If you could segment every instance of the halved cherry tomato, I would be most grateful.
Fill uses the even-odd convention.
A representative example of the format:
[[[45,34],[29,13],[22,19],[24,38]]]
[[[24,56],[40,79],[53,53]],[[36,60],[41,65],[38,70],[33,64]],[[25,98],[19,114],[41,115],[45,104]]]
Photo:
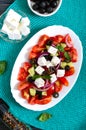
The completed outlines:
[[[76,49],[74,48],[72,48],[69,53],[71,58],[72,62],[76,62],[78,59],[78,54]]]
[[[57,35],[55,36],[57,43],[61,43],[63,41],[64,37],[63,35]]]
[[[27,100],[29,100],[30,97],[29,92],[29,88],[28,87],[24,89],[21,91],[21,93],[22,97]]]
[[[49,36],[45,34],[41,36],[38,41],[38,45],[39,47],[43,47],[48,39],[49,39]]]
[[[29,59],[32,59],[37,57],[38,55],[38,54],[31,51],[29,55]]]
[[[75,68],[74,67],[70,67],[70,69],[66,71],[65,72],[65,76],[69,76],[74,74],[75,72]]]
[[[68,80],[64,77],[59,77],[59,80],[63,85],[68,86],[69,84]]]
[[[47,95],[49,96],[53,94],[54,92],[54,86],[50,87],[47,91]]]
[[[58,79],[55,83],[54,87],[54,91],[57,92],[61,91],[62,89],[62,82],[61,84],[59,80]]]
[[[18,78],[17,79],[21,81],[24,81],[28,75],[28,71],[27,73],[23,67],[20,67],[18,75]]]
[[[20,91],[26,88],[29,88],[30,87],[30,83],[25,81],[24,82],[20,82],[18,85],[18,90],[20,90]]]
[[[27,72],[28,70],[32,65],[28,62],[24,62],[23,65],[23,67]]]
[[[30,103],[32,105],[36,104],[37,96],[33,96],[29,98],[28,103]]]
[[[38,104],[42,105],[47,104],[52,100],[52,96],[46,96],[46,97],[42,99],[38,99],[36,100],[36,104]]]
[[[73,47],[73,42],[69,34],[68,33],[65,37],[65,43],[66,43],[68,47]]]
[[[37,53],[42,51],[44,48],[42,47],[37,46],[39,45],[35,45],[34,47],[33,45],[32,52],[33,52]]]

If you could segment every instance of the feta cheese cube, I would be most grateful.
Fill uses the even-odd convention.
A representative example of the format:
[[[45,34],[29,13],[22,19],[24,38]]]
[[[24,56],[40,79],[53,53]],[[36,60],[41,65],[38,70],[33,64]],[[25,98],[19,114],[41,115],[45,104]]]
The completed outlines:
[[[30,32],[30,28],[26,26],[22,25],[20,27],[20,31],[23,36],[27,36]]]
[[[21,40],[22,37],[19,31],[20,30],[15,29],[13,32],[14,36],[14,39],[17,40]]]
[[[45,81],[41,78],[37,78],[34,82],[35,85],[39,88],[43,87],[45,83]]]
[[[10,31],[7,25],[5,24],[4,23],[1,29],[1,32],[7,34],[10,32]]]
[[[30,25],[30,21],[28,17],[24,17],[22,18],[20,23],[24,25],[25,26],[29,26]]]
[[[49,75],[51,76],[50,81],[51,79],[51,83],[55,82],[57,79],[56,75],[54,74]]]
[[[50,46],[48,50],[49,53],[53,55],[55,55],[57,53],[57,49],[55,47],[51,46]]]
[[[38,67],[34,70],[40,75],[42,75],[42,74],[44,70],[45,69],[40,66],[36,66]]]
[[[60,63],[60,59],[56,56],[52,56],[54,57],[52,58],[51,63],[55,66],[59,64]]]
[[[37,63],[41,66],[46,66],[46,62],[47,62],[45,58],[46,57],[39,57]]]
[[[65,74],[65,70],[63,69],[58,69],[57,72],[57,77],[63,77]]]
[[[48,62],[47,60],[46,65],[48,69],[50,67],[54,65],[49,61]]]
[[[8,38],[12,40],[15,40],[13,31],[10,31],[8,34]]]

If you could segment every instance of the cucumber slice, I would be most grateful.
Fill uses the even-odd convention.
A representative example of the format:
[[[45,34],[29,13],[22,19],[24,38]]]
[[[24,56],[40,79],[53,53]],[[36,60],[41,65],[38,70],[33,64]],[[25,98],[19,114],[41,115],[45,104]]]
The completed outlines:
[[[42,94],[43,96],[47,96],[47,92],[45,91],[43,91]]]
[[[30,75],[30,76],[34,76],[35,72],[33,65],[28,71]]]
[[[35,96],[36,94],[36,90],[32,88],[30,88],[30,94],[31,96]]]
[[[66,62],[61,62],[61,67],[64,69],[67,64]]]

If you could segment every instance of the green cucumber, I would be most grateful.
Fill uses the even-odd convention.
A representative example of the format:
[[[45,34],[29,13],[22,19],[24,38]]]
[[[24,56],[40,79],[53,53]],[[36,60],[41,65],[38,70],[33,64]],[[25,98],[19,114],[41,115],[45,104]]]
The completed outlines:
[[[30,69],[29,67],[28,73],[29,71],[30,76],[34,76],[35,72],[33,65]]]
[[[36,90],[34,88],[30,88],[30,94],[31,96],[35,96],[36,94]]]

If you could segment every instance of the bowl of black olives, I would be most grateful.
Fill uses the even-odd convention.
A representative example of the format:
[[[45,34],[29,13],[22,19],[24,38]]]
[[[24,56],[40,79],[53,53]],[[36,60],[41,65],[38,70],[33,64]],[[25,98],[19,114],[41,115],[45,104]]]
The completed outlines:
[[[62,1],[63,0],[27,0],[29,6],[32,12],[36,14],[37,15],[45,17],[50,16],[56,13],[59,9],[61,5]]]

